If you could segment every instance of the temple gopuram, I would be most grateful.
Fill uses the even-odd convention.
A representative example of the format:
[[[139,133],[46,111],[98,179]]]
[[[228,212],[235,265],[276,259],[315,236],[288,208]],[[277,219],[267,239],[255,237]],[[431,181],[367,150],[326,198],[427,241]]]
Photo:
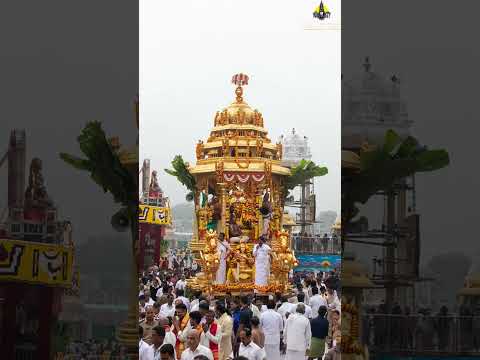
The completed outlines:
[[[271,142],[261,112],[253,109],[244,101],[243,90],[249,79],[247,75],[239,74],[232,77],[232,82],[236,87],[236,99],[229,106],[215,114],[213,127],[207,140],[198,142],[196,148],[196,165],[188,165],[188,171],[195,179],[194,199],[195,203],[195,216],[193,233],[190,248],[202,270],[197,276],[188,280],[188,287],[216,296],[222,296],[228,292],[235,295],[255,292],[262,295],[290,292],[289,273],[298,264],[293,251],[290,231],[283,227],[285,188],[285,180],[290,174],[290,170],[282,164],[282,144]]]

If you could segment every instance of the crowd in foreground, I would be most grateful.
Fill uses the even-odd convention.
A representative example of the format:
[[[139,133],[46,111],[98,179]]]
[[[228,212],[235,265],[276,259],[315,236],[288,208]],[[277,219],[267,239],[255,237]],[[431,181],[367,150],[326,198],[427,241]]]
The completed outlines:
[[[233,296],[228,293],[220,298],[213,298],[199,292],[190,293],[186,286],[186,277],[193,275],[199,268],[192,269],[192,262],[185,261],[185,256],[176,256],[173,260],[171,254],[168,259],[161,262],[160,266],[153,266],[140,277],[139,300],[139,360],[272,360],[339,359],[341,338],[340,323],[339,276],[334,270],[328,273],[295,273],[290,277],[295,291],[288,296],[277,294],[268,296],[252,295]]]

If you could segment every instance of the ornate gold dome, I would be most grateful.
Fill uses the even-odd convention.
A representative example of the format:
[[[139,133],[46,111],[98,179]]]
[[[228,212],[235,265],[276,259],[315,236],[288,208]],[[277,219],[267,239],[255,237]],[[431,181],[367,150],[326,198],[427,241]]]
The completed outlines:
[[[236,133],[241,133],[242,136],[255,138],[259,137],[264,139],[267,143],[271,141],[267,137],[267,132],[265,128],[262,114],[257,109],[253,110],[243,99],[243,88],[239,85],[235,92],[237,96],[236,100],[227,107],[215,114],[214,125],[209,140],[212,138],[233,136]]]
[[[214,126],[206,143],[200,140],[197,144],[196,152],[197,162],[196,166],[189,168],[192,173],[203,173],[215,171],[215,163],[223,161],[225,170],[232,171],[264,171],[265,160],[272,163],[272,172],[283,175],[290,175],[289,169],[281,166],[282,154],[282,147],[280,143],[274,144],[267,135],[262,114],[257,110],[252,109],[243,99],[243,90],[242,86],[248,84],[248,76],[239,74],[234,76],[235,81],[231,80],[237,87],[235,91],[236,100],[222,110],[217,112],[214,117]],[[236,81],[243,75],[243,81]]]

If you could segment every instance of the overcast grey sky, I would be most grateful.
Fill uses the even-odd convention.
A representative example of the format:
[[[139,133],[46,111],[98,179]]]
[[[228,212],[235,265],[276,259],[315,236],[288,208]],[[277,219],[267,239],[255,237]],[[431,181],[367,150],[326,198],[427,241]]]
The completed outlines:
[[[10,131],[15,128],[25,129],[27,138],[27,166],[26,181],[28,181],[28,167],[33,156],[43,160],[43,174],[48,192],[58,206],[60,219],[69,219],[73,225],[73,235],[76,242],[82,242],[93,236],[98,238],[107,235],[126,237],[114,231],[110,224],[110,218],[121,206],[114,203],[111,195],[103,192],[87,173],[73,169],[59,158],[60,151],[81,156],[77,138],[86,123],[93,120],[101,121],[108,136],[118,135],[122,143],[129,146],[135,143],[136,135],[133,107],[133,100],[138,90],[138,25],[134,7],[131,3],[109,0],[101,1],[86,0],[80,2],[68,3],[53,1],[31,2],[1,2],[0,7],[0,41],[2,48],[0,55],[0,93],[2,111],[0,121],[0,157],[7,148]],[[7,163],[0,170],[0,213],[7,204]]]
[[[151,158],[151,168],[159,170],[159,183],[174,203],[184,202],[185,190],[175,179],[163,172],[175,155],[180,154],[188,161],[194,162],[196,141],[206,139],[212,127],[215,112],[229,105],[234,99],[234,86],[230,84],[232,75],[241,72],[250,75],[250,84],[245,88],[244,97],[249,105],[262,111],[271,140],[276,142],[281,134],[285,134],[295,127],[299,133],[309,137],[314,161],[329,168],[329,175],[316,180],[319,210],[340,210],[340,110],[341,37],[339,31],[307,31],[303,29],[312,20],[312,13],[317,1],[232,1],[218,0],[209,2],[192,1],[172,2],[140,1],[140,94],[141,104],[140,145],[140,159]]]
[[[432,173],[420,174],[416,177],[417,193],[417,209],[421,217],[421,234],[422,254],[424,261],[436,254],[452,251],[462,251],[467,254],[479,251],[477,236],[478,210],[478,177],[475,173],[477,166],[475,147],[478,143],[478,113],[478,95],[480,48],[474,39],[478,31],[478,20],[479,2],[462,1],[456,12],[436,1],[416,1],[388,2],[377,0],[344,2],[342,9],[342,69],[345,79],[362,70],[362,65],[365,55],[370,55],[372,70],[389,77],[393,74],[399,75],[402,85],[402,93],[408,103],[409,118],[413,120],[412,133],[422,143],[432,148],[445,148],[449,151],[451,163],[449,167]]]

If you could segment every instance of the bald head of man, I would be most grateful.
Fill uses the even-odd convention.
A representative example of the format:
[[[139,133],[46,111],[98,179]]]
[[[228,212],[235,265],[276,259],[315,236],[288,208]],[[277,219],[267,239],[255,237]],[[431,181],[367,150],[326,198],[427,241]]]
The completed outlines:
[[[168,318],[167,318],[163,316],[162,316],[158,318],[158,322],[159,326],[164,327],[169,326],[170,324]]]
[[[155,314],[153,306],[150,305],[146,307],[145,311],[146,315],[146,319],[147,323],[150,323],[154,321]]]
[[[200,332],[194,329],[193,329],[188,332],[186,341],[187,345],[187,346],[192,352],[196,350],[200,342]]]

